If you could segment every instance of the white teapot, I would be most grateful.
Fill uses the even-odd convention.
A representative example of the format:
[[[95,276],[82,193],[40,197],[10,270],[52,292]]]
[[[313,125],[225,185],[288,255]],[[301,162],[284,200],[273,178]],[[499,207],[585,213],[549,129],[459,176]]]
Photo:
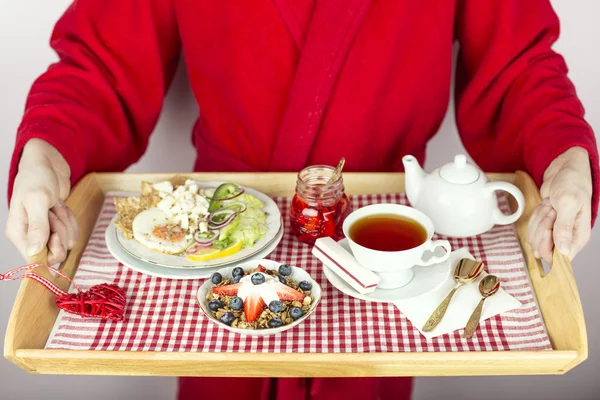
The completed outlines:
[[[460,154],[455,156],[454,161],[444,165],[428,174],[423,170],[414,156],[406,155],[402,159],[405,170],[405,183],[406,193],[411,206],[428,215],[433,222],[436,233],[451,237],[465,237],[477,235],[487,231],[497,224],[504,225],[513,223],[522,215],[524,208],[524,196],[516,186],[506,182],[489,182],[485,174],[472,164],[468,163],[465,155]],[[511,194],[517,200],[518,208],[512,215],[505,215],[499,208],[495,192],[501,190]]]

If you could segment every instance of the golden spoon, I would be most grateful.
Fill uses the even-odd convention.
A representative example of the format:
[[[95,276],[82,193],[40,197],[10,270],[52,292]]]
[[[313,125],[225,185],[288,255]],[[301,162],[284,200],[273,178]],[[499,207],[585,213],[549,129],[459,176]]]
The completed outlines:
[[[467,339],[471,338],[478,326],[481,315],[484,302],[487,298],[495,294],[500,288],[500,281],[496,276],[492,275],[487,275],[480,281],[479,286],[479,290],[482,296],[482,298],[469,319],[466,326],[463,334],[463,338]]]
[[[463,285],[471,283],[480,275],[484,268],[484,263],[465,258],[457,263],[454,273],[454,278],[457,283],[447,296],[433,313],[425,324],[422,330],[425,332],[430,332],[438,325],[445,314],[452,298],[458,289]]]
[[[335,182],[335,181],[341,173],[345,163],[345,159],[346,158],[342,157],[339,162],[338,165],[327,182],[327,184],[331,184],[331,183]]]

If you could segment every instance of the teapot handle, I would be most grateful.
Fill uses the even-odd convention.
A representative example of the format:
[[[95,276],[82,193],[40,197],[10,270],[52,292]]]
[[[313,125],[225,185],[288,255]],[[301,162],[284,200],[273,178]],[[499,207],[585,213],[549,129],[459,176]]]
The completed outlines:
[[[485,185],[485,187],[493,196],[493,192],[498,191],[505,191],[511,194],[516,200],[518,206],[516,211],[512,214],[506,215],[498,208],[494,209],[493,214],[493,218],[496,224],[503,225],[511,224],[517,221],[523,213],[525,202],[522,192],[515,186],[506,182],[490,182]]]

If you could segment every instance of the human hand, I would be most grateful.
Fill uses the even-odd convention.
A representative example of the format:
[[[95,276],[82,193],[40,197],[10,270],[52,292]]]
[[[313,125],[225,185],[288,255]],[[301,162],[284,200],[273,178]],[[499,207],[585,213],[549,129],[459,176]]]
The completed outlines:
[[[543,258],[548,264],[552,264],[552,252],[554,245],[563,254],[573,259],[576,255],[588,242],[591,234],[591,200],[593,188],[590,164],[588,152],[580,147],[575,147],[568,150],[555,159],[545,171],[540,192],[544,200],[533,213],[529,222],[527,237],[536,258]]]
[[[70,167],[60,153],[51,144],[39,139],[32,139],[24,146],[13,188],[13,192],[10,204],[6,229],[6,235],[28,262],[47,245],[49,249],[48,264],[52,265],[63,261],[66,257],[67,251],[73,248],[79,237],[78,225],[74,213],[63,203],[70,191]]]

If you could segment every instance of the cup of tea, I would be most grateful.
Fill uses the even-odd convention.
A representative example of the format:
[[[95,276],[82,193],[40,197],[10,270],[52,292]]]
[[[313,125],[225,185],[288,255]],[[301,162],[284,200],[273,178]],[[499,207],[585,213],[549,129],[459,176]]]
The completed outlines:
[[[376,204],[357,209],[348,216],[343,224],[343,232],[348,240],[351,251],[358,262],[379,275],[381,280],[377,288],[386,289],[394,289],[407,285],[412,279],[414,274],[413,267],[426,266],[442,262],[448,259],[451,251],[450,243],[446,240],[432,240],[434,233],[434,224],[427,215],[411,207],[395,204]],[[442,255],[434,255],[436,248],[443,248],[446,252]],[[431,252],[431,257],[424,259],[427,252]]]

